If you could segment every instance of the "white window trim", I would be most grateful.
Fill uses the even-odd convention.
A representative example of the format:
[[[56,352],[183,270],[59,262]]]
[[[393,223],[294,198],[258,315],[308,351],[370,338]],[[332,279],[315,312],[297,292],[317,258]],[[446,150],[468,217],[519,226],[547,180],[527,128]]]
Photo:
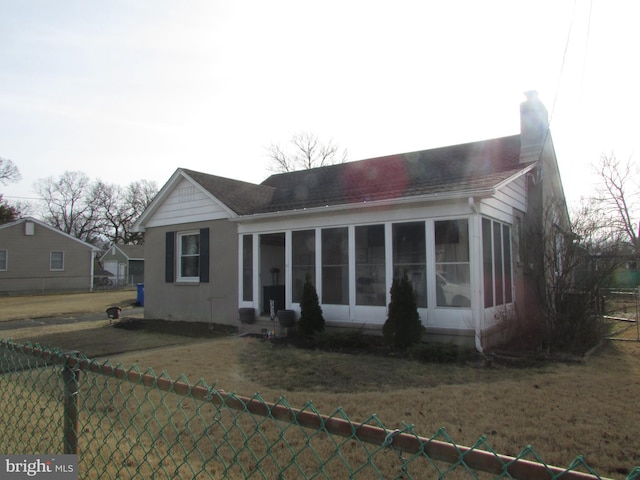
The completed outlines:
[[[50,251],[50,271],[64,271],[64,264],[65,264],[64,260],[65,254],[64,256],[64,251]],[[58,253],[62,254],[62,267],[60,268],[53,268],[53,255],[54,253]]]
[[[177,243],[176,266],[176,280],[179,282],[200,282],[200,276],[182,276],[181,262],[182,256],[182,241],[183,237],[188,236],[196,235],[200,236],[200,231],[198,230],[191,231],[177,232]],[[201,246],[199,246],[198,257],[198,261],[201,254],[200,250]]]

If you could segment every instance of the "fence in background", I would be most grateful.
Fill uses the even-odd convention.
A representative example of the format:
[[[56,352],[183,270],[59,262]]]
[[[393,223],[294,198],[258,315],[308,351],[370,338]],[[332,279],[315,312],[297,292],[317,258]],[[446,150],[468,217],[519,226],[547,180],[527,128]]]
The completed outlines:
[[[41,276],[35,277],[18,277],[0,276],[0,294],[9,295],[40,294],[82,292],[116,290],[134,288],[137,284],[133,282],[134,278],[115,277],[106,275],[82,276],[65,275],[63,271],[59,274],[55,274],[45,277]]]
[[[603,318],[609,325],[610,329],[609,338],[615,340],[640,341],[640,325],[639,321],[640,315],[640,289],[602,289],[599,294],[602,301]]]
[[[283,399],[274,404],[264,401],[260,396],[242,397],[199,383],[191,386],[184,376],[175,380],[133,367],[128,369],[61,352],[2,340],[0,344],[0,392],[3,407],[0,411],[0,451],[9,454],[78,453],[80,478],[192,478],[196,479],[235,478],[291,479],[388,478],[424,479],[439,478],[588,479],[601,478],[579,457],[565,469],[545,465],[531,447],[515,458],[495,453],[482,437],[471,447],[458,446],[442,429],[430,438],[420,437],[409,425],[400,430],[389,430],[373,416],[363,423],[353,423],[341,409],[328,416],[320,414],[310,402],[301,409],[294,409]],[[640,480],[640,467],[628,475],[627,480]]]

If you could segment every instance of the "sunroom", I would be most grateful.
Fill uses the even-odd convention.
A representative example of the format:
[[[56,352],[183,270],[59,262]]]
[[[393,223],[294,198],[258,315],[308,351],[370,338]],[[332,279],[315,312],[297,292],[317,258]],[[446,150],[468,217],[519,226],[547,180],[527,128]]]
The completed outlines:
[[[239,307],[252,308],[260,315],[270,316],[274,309],[294,310],[299,317],[302,288],[307,277],[315,286],[328,327],[355,329],[379,332],[386,319],[393,277],[407,275],[414,287],[420,317],[429,338],[478,346],[483,334],[496,326],[496,311],[510,312],[514,297],[512,266],[512,228],[510,224],[476,214],[445,217],[417,218],[411,214],[430,210],[424,207],[412,212],[390,211],[391,215],[380,215],[379,211],[361,213],[357,222],[350,213],[339,223],[340,215],[315,217],[316,226],[294,226],[291,219],[272,222],[268,231],[264,222],[239,224]],[[376,217],[389,217],[375,222]]]

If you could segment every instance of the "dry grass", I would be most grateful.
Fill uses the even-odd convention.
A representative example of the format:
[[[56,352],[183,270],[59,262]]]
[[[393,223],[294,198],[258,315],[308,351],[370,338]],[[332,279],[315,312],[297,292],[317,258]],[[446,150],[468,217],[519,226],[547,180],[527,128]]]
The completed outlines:
[[[88,339],[114,337],[123,347],[117,351],[136,350],[110,356],[110,362],[168,373],[173,379],[183,374],[193,383],[201,379],[222,389],[246,396],[259,392],[266,401],[277,402],[284,393],[289,404],[302,408],[309,400],[322,413],[332,415],[341,406],[352,421],[364,421],[374,413],[387,428],[401,427],[403,423],[413,424],[416,434],[429,437],[442,426],[459,445],[472,445],[483,434],[492,448],[502,454],[515,455],[530,444],[546,463],[564,467],[580,454],[600,475],[621,479],[640,462],[640,438],[637,434],[640,412],[634,404],[640,396],[640,344],[636,342],[616,342],[608,344],[583,362],[522,367],[424,364],[400,359],[310,351],[278,346],[250,338],[220,338],[202,339],[137,331],[116,331],[106,321],[57,326],[54,330],[27,329],[11,331],[13,339],[37,341],[46,338],[48,344],[73,339],[71,348],[91,345]]]
[[[115,291],[54,295],[12,296],[0,298],[0,322],[14,320],[40,318],[87,313],[102,312],[113,305],[122,307],[131,306],[136,302],[136,292],[129,290],[115,290]]]

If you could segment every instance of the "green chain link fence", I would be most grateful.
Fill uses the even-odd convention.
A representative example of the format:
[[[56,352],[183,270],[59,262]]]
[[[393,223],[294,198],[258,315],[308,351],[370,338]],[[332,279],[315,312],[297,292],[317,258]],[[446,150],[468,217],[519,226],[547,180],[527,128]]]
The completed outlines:
[[[409,424],[398,430],[388,430],[374,415],[362,423],[353,423],[340,408],[330,415],[321,415],[310,402],[298,410],[283,400],[270,404],[258,395],[242,397],[208,385],[201,381],[193,385],[182,376],[176,380],[134,367],[129,369],[28,344],[24,345],[2,340],[0,344],[0,390],[2,397],[0,420],[0,451],[9,454],[78,453],[80,478],[121,479],[218,479],[222,478],[297,479],[391,478],[398,479],[466,478],[533,479],[601,479],[580,456],[564,469],[546,465],[529,446],[515,458],[497,454],[482,437],[471,447],[459,446],[442,429],[430,438],[420,437]],[[640,480],[640,468],[636,467],[628,476],[628,480]]]

